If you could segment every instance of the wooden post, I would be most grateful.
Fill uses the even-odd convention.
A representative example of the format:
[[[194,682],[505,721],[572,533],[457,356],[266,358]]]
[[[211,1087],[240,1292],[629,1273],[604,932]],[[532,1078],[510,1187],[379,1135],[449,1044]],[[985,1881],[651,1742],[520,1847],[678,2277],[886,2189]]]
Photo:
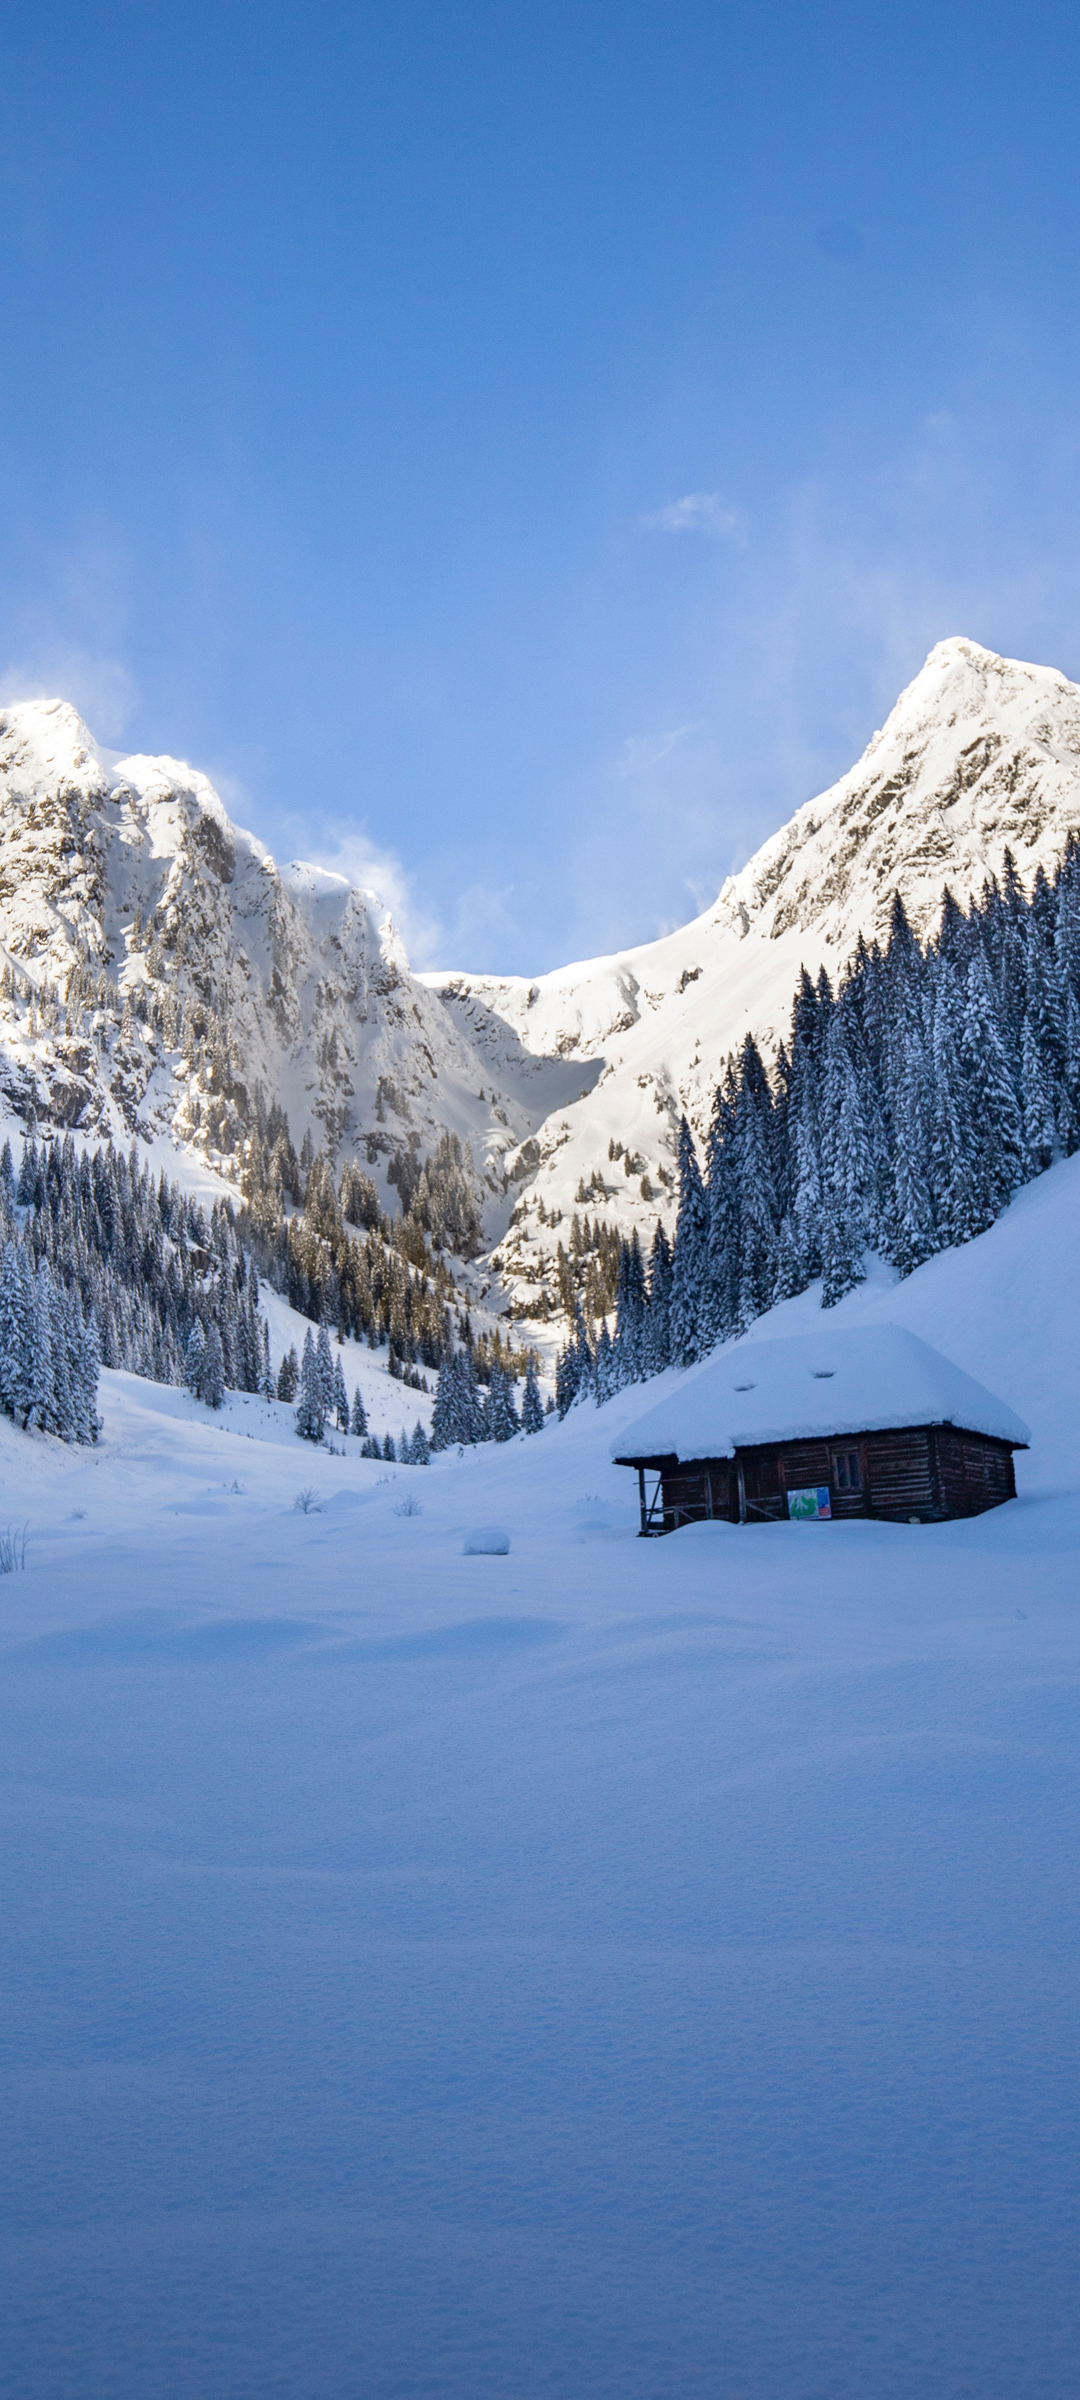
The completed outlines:
[[[644,1537],[648,1530],[648,1515],[646,1502],[645,1479],[645,1472],[644,1467],[638,1466],[640,1517],[640,1537]]]
[[[740,1524],[745,1524],[747,1520],[747,1508],[744,1467],[742,1459],[736,1459],[737,1471],[739,1517]]]

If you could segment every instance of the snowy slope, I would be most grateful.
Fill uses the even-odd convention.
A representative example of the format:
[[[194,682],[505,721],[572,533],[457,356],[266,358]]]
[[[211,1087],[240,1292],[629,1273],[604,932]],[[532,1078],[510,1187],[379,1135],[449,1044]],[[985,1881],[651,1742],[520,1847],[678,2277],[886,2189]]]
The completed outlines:
[[[840,1306],[838,1327],[895,1315],[1031,1420],[1018,1501],[968,1524],[695,1527],[662,1542],[636,1541],[635,1476],[609,1462],[611,1434],[642,1408],[641,1386],[506,1447],[399,1471],[311,1452],[262,1403],[234,1400],[221,1418],[129,1376],[103,1376],[104,1439],[92,1454],[0,1425],[0,1524],[30,1520],[27,1571],[0,1579],[0,1913],[5,1945],[0,2172],[0,2381],[35,2400],[321,2400],[437,2392],[442,2400],[713,2400],[717,2392],[839,2400],[1073,2399],[1080,2320],[1074,2237],[1080,2210],[1077,1845],[1080,1840],[1080,1309],[1080,1157],[1039,1178],[980,1241]],[[469,1529],[495,1521],[511,1535],[508,1556],[465,1556]],[[810,1293],[766,1322],[797,1331]],[[324,1503],[308,1516],[291,1505],[304,1484]]]

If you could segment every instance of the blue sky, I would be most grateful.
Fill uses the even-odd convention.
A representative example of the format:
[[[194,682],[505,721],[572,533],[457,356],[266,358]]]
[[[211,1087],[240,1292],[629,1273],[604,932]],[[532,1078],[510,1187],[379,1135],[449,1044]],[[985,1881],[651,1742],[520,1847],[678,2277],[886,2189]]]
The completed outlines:
[[[406,5],[20,6],[6,8],[0,178],[0,692],[65,691],[105,741],[192,757],[277,853],[335,859],[389,890],[418,961],[529,972],[655,933],[693,913],[792,808],[848,766],[935,640],[954,631],[1080,675],[1077,14],[1067,7],[576,5]]]

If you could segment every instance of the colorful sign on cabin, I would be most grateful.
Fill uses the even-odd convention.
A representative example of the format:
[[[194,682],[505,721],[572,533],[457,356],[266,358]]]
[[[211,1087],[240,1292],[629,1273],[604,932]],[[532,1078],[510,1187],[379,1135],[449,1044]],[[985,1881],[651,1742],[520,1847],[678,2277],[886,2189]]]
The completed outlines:
[[[828,1485],[789,1490],[787,1494],[789,1518],[795,1520],[831,1520],[832,1512]]]

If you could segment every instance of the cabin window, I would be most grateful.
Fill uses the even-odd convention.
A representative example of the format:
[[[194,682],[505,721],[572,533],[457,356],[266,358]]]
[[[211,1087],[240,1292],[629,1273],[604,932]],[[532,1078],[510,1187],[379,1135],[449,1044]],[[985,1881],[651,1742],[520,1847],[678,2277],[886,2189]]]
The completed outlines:
[[[861,1492],[863,1485],[861,1458],[858,1449],[835,1449],[832,1453],[832,1464],[833,1478],[838,1491]]]

